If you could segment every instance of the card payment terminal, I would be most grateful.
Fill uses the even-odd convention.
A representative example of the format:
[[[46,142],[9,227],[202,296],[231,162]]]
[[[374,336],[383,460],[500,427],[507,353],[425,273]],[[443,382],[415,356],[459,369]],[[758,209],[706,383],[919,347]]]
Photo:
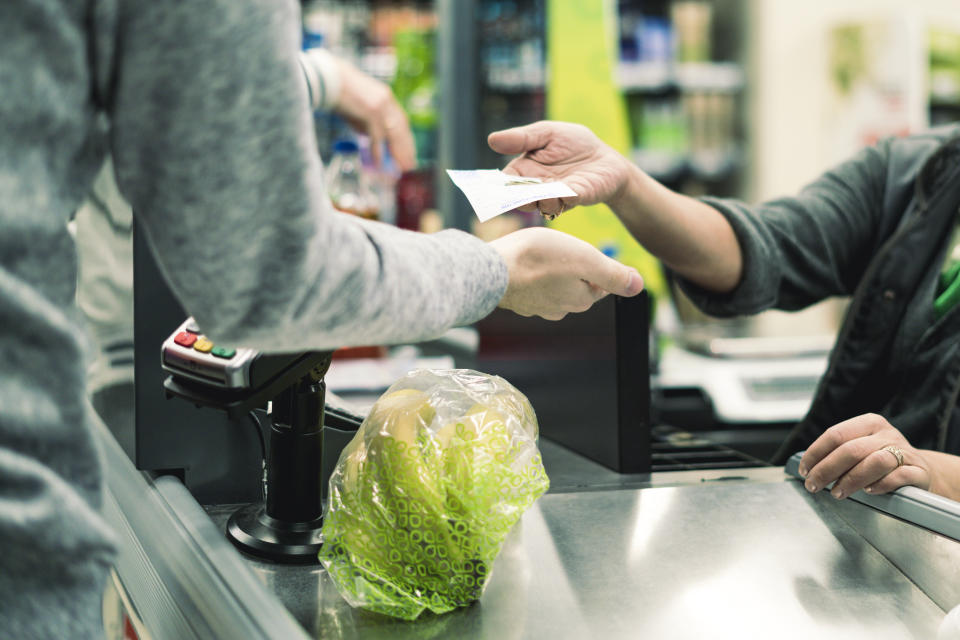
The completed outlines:
[[[178,397],[198,405],[224,410],[233,418],[240,420],[268,407],[270,422],[264,503],[242,507],[232,515],[227,526],[227,537],[244,552],[281,562],[317,562],[322,520],[322,473],[323,429],[325,424],[341,430],[356,431],[363,417],[335,410],[325,411],[325,386],[323,378],[330,366],[332,351],[317,351],[289,354],[264,354],[254,350],[215,344],[205,336],[192,318],[188,318],[162,344],[161,365],[169,375],[163,383],[168,397]]]

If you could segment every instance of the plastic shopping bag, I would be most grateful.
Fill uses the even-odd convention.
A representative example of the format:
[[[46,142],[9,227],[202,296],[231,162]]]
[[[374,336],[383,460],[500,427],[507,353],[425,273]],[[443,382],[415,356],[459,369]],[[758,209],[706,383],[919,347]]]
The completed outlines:
[[[414,620],[425,608],[439,614],[478,600],[489,578],[490,569],[510,529],[549,485],[536,442],[538,430],[535,414],[527,398],[502,378],[467,370],[419,370],[403,377],[383,394],[341,456],[331,478],[323,528],[323,545],[319,558],[342,595],[352,605],[400,618]]]

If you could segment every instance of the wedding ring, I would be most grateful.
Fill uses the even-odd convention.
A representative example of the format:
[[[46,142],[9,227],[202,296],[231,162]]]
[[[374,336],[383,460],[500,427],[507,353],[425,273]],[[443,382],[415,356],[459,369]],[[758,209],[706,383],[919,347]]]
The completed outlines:
[[[892,454],[896,458],[897,462],[897,468],[901,467],[904,463],[904,459],[903,452],[900,448],[896,446],[891,444],[883,447],[880,451],[886,451]]]
[[[555,219],[565,211],[566,205],[562,199],[558,199],[560,204],[560,208],[557,212],[553,213],[548,213],[544,212],[541,208],[540,201],[536,201],[537,210],[546,220],[551,221]]]

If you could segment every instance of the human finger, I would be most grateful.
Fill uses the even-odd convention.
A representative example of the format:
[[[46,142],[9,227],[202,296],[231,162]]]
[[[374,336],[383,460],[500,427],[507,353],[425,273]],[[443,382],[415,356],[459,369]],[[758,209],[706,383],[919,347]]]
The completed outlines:
[[[514,155],[536,150],[546,146],[553,134],[554,127],[547,122],[542,121],[531,124],[493,132],[488,135],[488,144],[495,152],[506,155]]]
[[[536,315],[548,320],[559,320],[571,313],[581,313],[590,309],[596,301],[609,294],[588,282],[567,274],[550,278],[551,283],[544,286],[550,289],[549,294],[535,296]]]
[[[831,490],[831,495],[838,499],[842,499],[860,490],[870,486],[880,481],[888,475],[902,468],[901,459],[882,447],[869,454],[838,479]]]
[[[589,310],[593,304],[610,293],[588,281],[581,279],[575,285],[575,291],[570,297],[566,305],[566,310],[577,313]]]
[[[589,288],[589,290],[594,302],[598,301],[603,298],[610,294],[609,292],[599,287],[592,283],[585,281]]]
[[[385,133],[387,146],[398,167],[402,171],[410,171],[416,168],[417,164],[416,149],[414,138],[407,117],[397,104],[394,114],[385,120],[383,126]]]
[[[584,254],[584,261],[582,278],[593,286],[609,293],[625,297],[631,297],[638,294],[643,289],[644,283],[642,278],[637,270],[627,266],[607,256],[591,247],[592,251]]]
[[[383,158],[382,145],[384,142],[384,132],[379,123],[372,123],[368,126],[367,135],[369,139],[369,145],[371,156],[376,167],[382,167],[383,163]]]
[[[869,435],[889,426],[888,422],[880,416],[875,414],[862,414],[836,424],[824,431],[805,451],[800,461],[798,471],[802,477],[807,477],[808,473],[812,469],[831,452],[852,439]]]
[[[929,473],[923,467],[912,465],[904,465],[887,474],[872,484],[867,486],[863,490],[867,493],[877,495],[884,494],[903,486],[917,486],[926,489],[930,487]]]
[[[550,198],[534,202],[537,211],[549,219],[552,219],[560,215],[567,207],[561,198]]]
[[[825,457],[809,470],[804,484],[808,491],[816,492],[836,481],[870,455],[881,448],[886,442],[879,440],[876,434],[852,439],[845,442],[829,453]]]

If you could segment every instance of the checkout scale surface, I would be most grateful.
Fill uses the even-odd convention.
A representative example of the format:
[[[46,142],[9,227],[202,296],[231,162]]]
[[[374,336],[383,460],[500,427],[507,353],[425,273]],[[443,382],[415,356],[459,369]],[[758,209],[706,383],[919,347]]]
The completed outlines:
[[[944,612],[912,577],[900,569],[849,522],[828,494],[810,495],[780,468],[756,468],[724,473],[674,472],[625,479],[617,489],[595,485],[583,474],[580,491],[547,493],[526,513],[496,561],[485,594],[477,604],[439,617],[425,613],[415,622],[403,622],[349,607],[320,566],[281,565],[246,556],[247,564],[313,638],[441,638],[528,639],[551,638],[824,638],[867,639],[934,638]],[[908,527],[921,544],[949,551],[953,576],[960,567],[960,544],[884,514],[878,514],[892,529],[888,535],[899,537],[898,527]],[[549,474],[572,454],[546,441],[542,449]],[[224,525],[230,508],[207,507],[213,523]],[[849,502],[847,509],[873,511],[868,506]]]

